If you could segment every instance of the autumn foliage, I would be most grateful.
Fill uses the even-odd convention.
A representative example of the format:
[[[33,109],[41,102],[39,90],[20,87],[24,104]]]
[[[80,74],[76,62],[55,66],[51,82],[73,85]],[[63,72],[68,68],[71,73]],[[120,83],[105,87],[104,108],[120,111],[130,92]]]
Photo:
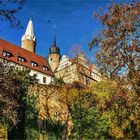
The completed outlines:
[[[97,57],[97,61],[101,70],[104,75],[105,76],[112,79],[116,79],[120,82],[118,83],[124,84],[133,88],[138,92],[139,92],[139,88],[140,66],[140,42],[139,38],[140,34],[139,30],[140,28],[140,3],[132,1],[133,2],[119,4],[113,3],[108,9],[108,11],[103,14],[95,14],[95,15],[101,22],[104,26],[104,27],[101,31],[98,36],[93,39],[89,44],[91,49],[92,49],[92,47],[96,46],[100,49],[99,50],[96,56]]]
[[[90,45],[90,49],[94,48],[95,46],[99,48],[96,56],[98,65],[102,73],[105,77],[106,81],[101,82],[91,87],[93,89],[94,93],[99,98],[98,106],[102,115],[108,117],[109,123],[109,135],[113,138],[118,139],[122,138],[123,139],[140,139],[140,131],[139,124],[140,120],[138,116],[140,115],[139,109],[140,103],[139,105],[140,83],[140,42],[139,38],[140,32],[139,34],[140,24],[140,2],[133,1],[129,3],[114,3],[110,6],[106,12],[97,14],[94,15],[100,20],[104,27],[100,32],[97,37],[93,38],[89,45]]]
[[[35,108],[32,105],[34,105],[32,101],[31,103],[31,99],[32,97],[27,96],[28,90],[28,86],[36,82],[35,77],[30,76],[29,74],[30,70],[25,68],[21,70],[17,69],[9,63],[5,61],[1,62],[0,63],[0,126],[3,126],[7,128],[10,134],[11,131],[16,130],[16,133],[12,132],[12,138],[19,138],[17,139],[23,138],[23,135],[25,135],[24,129],[27,124],[26,123],[27,120],[26,120],[31,113],[31,109],[35,114],[36,111]],[[32,110],[33,108],[34,108],[34,110]],[[27,113],[28,111],[28,115]]]
[[[90,139],[140,139],[140,64],[140,44],[139,40],[140,16],[139,18],[140,10],[140,4],[134,1],[129,3],[113,3],[105,13],[94,14],[101,22],[104,26],[99,35],[92,40],[90,44],[91,49],[97,46],[99,50],[97,54],[97,63],[105,79],[103,81],[87,86],[83,85],[79,82],[75,82],[71,84],[65,84],[62,78],[56,79],[49,85],[44,85],[36,84],[31,86],[34,82],[34,77],[29,76],[29,71],[15,71],[6,65],[0,63],[0,123],[6,124],[9,128],[16,126],[22,131],[26,130],[28,136],[24,139],[35,139],[40,137],[54,139],[77,139],[81,140]],[[27,91],[29,95],[37,95],[37,101],[33,98],[27,98]],[[23,122],[23,126],[20,128],[19,122]],[[36,105],[39,110],[36,110]],[[74,51],[77,52],[78,48]]]
[[[6,65],[5,67],[1,62],[0,64],[0,119],[1,123],[4,123],[11,126],[15,126],[19,120],[18,117],[18,109],[19,109],[21,104],[20,104],[19,100],[21,96],[20,92],[20,88],[19,88],[17,79],[13,79],[10,75],[9,73],[10,67],[9,69]]]

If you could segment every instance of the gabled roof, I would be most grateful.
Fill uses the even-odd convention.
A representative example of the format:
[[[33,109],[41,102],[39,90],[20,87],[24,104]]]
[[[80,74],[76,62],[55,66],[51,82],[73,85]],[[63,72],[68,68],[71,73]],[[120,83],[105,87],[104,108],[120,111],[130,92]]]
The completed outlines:
[[[5,57],[5,59],[17,64],[19,64],[26,67],[40,72],[51,76],[55,76],[54,75],[46,59],[45,58],[38,55],[22,48],[11,43],[2,39],[0,39],[0,58],[4,58],[4,57],[2,53],[4,52],[2,51],[6,51],[11,53],[11,56],[9,58]],[[26,58],[24,59],[27,61],[23,62],[20,62],[18,61],[18,57]],[[33,67],[31,64],[31,62],[34,62],[38,64],[38,66],[37,67]],[[46,71],[44,69],[43,71],[43,66],[47,67],[50,69]]]

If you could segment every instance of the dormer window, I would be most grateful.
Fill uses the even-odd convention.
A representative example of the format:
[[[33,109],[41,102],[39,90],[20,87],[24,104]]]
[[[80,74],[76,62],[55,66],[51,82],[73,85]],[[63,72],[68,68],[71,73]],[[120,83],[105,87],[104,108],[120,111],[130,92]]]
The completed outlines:
[[[18,61],[21,62],[25,62],[25,58],[21,57],[18,57]]]
[[[49,69],[48,67],[44,66],[43,65],[43,70],[46,71],[50,70]]]
[[[4,58],[5,57],[9,57],[13,55],[9,52],[5,51],[4,50],[2,54]]]
[[[32,61],[31,64],[33,67],[37,67],[38,65],[38,64]]]

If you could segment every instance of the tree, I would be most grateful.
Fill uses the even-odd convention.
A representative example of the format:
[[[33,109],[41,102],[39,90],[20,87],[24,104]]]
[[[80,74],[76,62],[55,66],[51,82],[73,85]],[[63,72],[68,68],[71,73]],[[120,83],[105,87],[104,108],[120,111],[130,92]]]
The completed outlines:
[[[15,69],[12,67],[9,72],[9,76],[12,77],[13,80],[17,80],[18,86],[20,91],[19,94],[21,95],[18,102],[21,104],[18,110],[17,110],[19,122],[17,123],[16,127],[13,128],[9,133],[9,138],[12,139],[25,139],[27,136],[26,131],[27,133],[26,128],[28,131],[27,126],[32,126],[31,125],[31,122],[30,125],[28,123],[29,120],[34,121],[35,118],[37,118],[38,112],[35,105],[37,100],[36,96],[30,95],[29,96],[28,89],[30,85],[33,85],[38,82],[37,81],[35,77],[30,75],[30,69],[26,68],[19,69]],[[35,128],[35,124],[34,122],[34,126]]]
[[[98,108],[101,116],[104,116],[108,118],[109,122],[109,136],[111,136],[113,138],[118,139],[122,138],[123,139],[139,139],[140,137],[140,129],[139,118],[140,112],[138,108],[140,107],[139,100],[140,102],[140,98],[138,94],[137,94],[132,90],[131,90],[124,86],[120,87],[116,81],[108,80],[109,81],[104,81],[97,83],[94,84],[90,86],[90,90],[94,93],[95,99],[97,103]]]
[[[66,139],[70,138],[71,139],[101,139],[108,138],[108,121],[106,117],[100,115],[100,111],[98,107],[93,93],[91,93],[91,89],[87,89],[83,84],[76,82],[75,82],[71,84],[66,84],[61,94],[60,93],[61,99],[64,103],[65,102],[68,108],[68,112],[69,114],[67,119],[72,119],[72,123],[73,123],[70,127],[67,122],[66,124],[65,131],[67,134],[64,138]],[[72,130],[73,131],[68,134],[68,133],[68,128],[69,126]]]
[[[16,78],[14,81],[12,77],[9,77],[9,72],[10,68],[6,66],[4,66],[1,62],[0,64],[0,123],[1,123],[9,128],[13,127],[11,126],[16,126],[19,121],[18,116],[18,109],[20,108],[21,104],[19,102],[20,97],[21,99],[20,89],[18,85],[18,82]]]
[[[50,83],[53,85],[58,86],[62,86],[66,83],[64,81],[61,77],[59,78],[54,78],[52,82]]]
[[[25,0],[9,0],[11,1],[7,0],[9,1],[5,0],[0,0],[0,21],[9,21],[10,25],[10,27],[20,27],[20,20],[16,18],[16,13],[20,11],[18,10],[21,10],[25,2]]]
[[[78,44],[74,44],[71,48],[69,52],[70,56],[70,57],[74,58],[73,57],[77,58],[79,56],[77,55],[83,52],[83,50],[82,46]]]
[[[32,112],[36,112],[35,109],[31,104],[33,105],[33,99],[31,103],[31,96],[28,96],[28,88],[30,84],[34,84],[36,78],[29,75],[30,71],[31,70],[26,69],[26,68],[22,70],[15,69],[10,63],[1,62],[0,65],[0,109],[0,123],[8,128],[9,134],[9,138],[14,138],[18,139],[20,138],[24,138],[25,134],[25,131],[26,119],[28,119],[29,112],[32,110]]]
[[[122,3],[112,4],[108,9],[108,11],[102,14],[95,14],[95,15],[101,22],[104,26],[105,28],[101,30],[101,31],[98,36],[93,39],[90,44],[89,43],[91,50],[93,46],[95,46],[99,47],[99,51],[96,56],[97,60],[97,61],[102,72],[106,77],[113,79],[118,79],[116,80],[120,82],[118,83],[124,84],[134,89],[138,93],[140,93],[140,87],[139,83],[140,83],[139,79],[140,75],[140,43],[139,39],[140,31],[139,33],[140,25],[140,17],[139,15],[140,3],[138,2],[133,1],[129,3]]]
[[[117,3],[118,4],[113,3],[109,8],[107,12],[99,14],[94,14],[101,22],[104,26],[104,29],[102,29],[98,36],[93,39],[89,45],[91,49],[95,46],[99,47],[99,50],[96,56],[99,66],[102,72],[106,77],[106,81],[101,82],[96,84],[92,87],[95,94],[96,94],[101,114],[107,116],[109,119],[110,128],[109,129],[109,134],[116,139],[120,138],[127,139],[139,139],[140,137],[139,118],[140,112],[138,108],[140,107],[139,99],[140,87],[140,83],[139,79],[140,75],[140,46],[139,37],[140,19],[139,15],[140,3],[135,1],[128,3],[121,3],[123,4]]]
[[[109,128],[109,122],[107,117],[103,116],[100,115],[100,111],[97,105],[96,101],[94,97],[94,94],[90,93],[86,92],[88,93],[83,94],[80,95],[81,97],[76,96],[74,100],[74,109],[72,113],[72,115],[74,126],[72,133],[72,138],[75,139],[81,139],[79,140],[86,139],[105,139],[109,138],[108,132]]]

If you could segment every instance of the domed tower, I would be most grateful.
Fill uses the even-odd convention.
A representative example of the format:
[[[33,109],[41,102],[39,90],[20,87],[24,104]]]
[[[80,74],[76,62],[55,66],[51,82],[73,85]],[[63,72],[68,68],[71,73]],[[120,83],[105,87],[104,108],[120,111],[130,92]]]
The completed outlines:
[[[54,72],[57,67],[58,67],[60,60],[60,50],[58,46],[57,48],[56,41],[56,32],[54,29],[54,41],[53,45],[49,48],[49,52],[48,61],[53,72]]]
[[[25,34],[22,36],[22,41],[21,39],[22,44],[21,42],[21,47],[25,49],[34,53],[35,53],[36,41],[36,39],[34,35],[34,31],[33,27],[32,16],[31,16],[28,24],[26,30]]]

